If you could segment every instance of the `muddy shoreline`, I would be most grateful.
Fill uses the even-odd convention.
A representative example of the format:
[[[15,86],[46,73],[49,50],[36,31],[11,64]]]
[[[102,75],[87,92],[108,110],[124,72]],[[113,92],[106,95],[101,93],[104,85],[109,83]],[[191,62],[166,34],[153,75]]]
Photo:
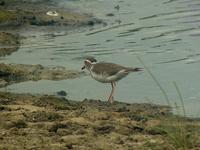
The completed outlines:
[[[198,120],[186,119],[173,115],[168,106],[162,106],[150,104],[131,104],[119,102],[115,102],[112,105],[104,101],[84,99],[85,100],[79,102],[49,95],[41,95],[19,94],[0,92],[0,149],[52,149],[56,150],[65,149],[89,149],[93,150],[120,149],[128,150],[129,149],[168,149],[179,148],[170,137],[174,132],[179,132],[179,128],[184,127],[186,133],[178,133],[182,136],[188,136],[194,145],[188,142],[188,148],[198,149],[200,145],[199,141],[200,133],[200,123]]]
[[[0,6],[0,25],[1,29],[5,30],[6,29],[19,29],[24,27],[25,26],[55,26],[59,27],[61,26],[66,27],[65,29],[72,27],[77,28],[77,27],[92,26],[96,24],[102,23],[102,20],[96,18],[90,14],[87,14],[83,12],[79,13],[77,11],[60,7],[55,2],[51,1],[44,1],[46,0],[37,1],[11,0],[6,0],[8,1],[1,0],[0,2],[4,2],[4,4]]]
[[[44,79],[47,80],[57,80],[72,79],[82,76],[80,75],[84,75],[84,73],[79,71],[67,69],[64,67],[55,67],[51,68],[49,67],[45,67],[41,65],[31,65],[13,64],[2,64],[4,63],[0,64],[0,87],[4,87],[11,84],[16,83],[33,80],[31,81],[36,81]]]
[[[64,32],[66,35],[66,32],[71,32],[74,30],[86,28],[91,28],[95,25],[99,24],[103,24],[103,21],[97,18],[90,14],[83,12],[78,12],[74,10],[62,8],[52,1],[40,0],[33,1],[19,0],[0,0],[0,56],[10,55],[13,52],[17,51],[20,46],[20,40],[23,38],[29,38],[27,37],[38,33],[49,34],[54,34],[57,32]]]
[[[14,51],[15,52],[20,48],[21,40],[25,38],[29,38],[29,36],[33,36],[38,33],[55,35],[59,32],[72,32],[75,30],[85,28],[90,28],[97,24],[101,24],[103,22],[101,20],[96,18],[90,14],[82,13],[78,13],[74,10],[70,10],[59,7],[55,2],[51,1],[42,0],[34,1],[14,0],[10,0],[4,1],[5,0],[0,0],[0,57],[3,57],[7,55],[11,55]],[[69,79],[79,77],[83,74],[78,71],[67,69],[63,67],[57,67],[51,68],[39,65],[33,65],[11,64],[6,64],[0,63],[0,87],[4,87],[11,84],[31,80],[39,80],[43,79],[52,80],[58,80]]]

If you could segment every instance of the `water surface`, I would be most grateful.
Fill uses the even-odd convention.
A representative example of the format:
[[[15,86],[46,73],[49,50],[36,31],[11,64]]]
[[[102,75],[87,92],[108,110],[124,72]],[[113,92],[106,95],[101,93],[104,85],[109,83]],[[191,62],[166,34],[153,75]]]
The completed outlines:
[[[84,56],[94,56],[99,60],[113,62],[127,66],[142,66],[136,56],[140,57],[152,72],[168,94],[170,101],[173,106],[177,103],[180,107],[180,101],[173,83],[174,80],[181,91],[188,116],[196,117],[200,117],[200,71],[199,67],[200,63],[200,51],[199,47],[200,35],[200,1],[196,0],[129,0],[123,1],[109,0],[79,0],[75,1],[60,1],[60,5],[64,7],[82,11],[83,10],[94,15],[108,23],[105,26],[91,30],[85,30],[78,32],[56,36],[47,35],[45,36],[37,35],[24,40],[22,45],[18,52],[4,58],[1,58],[1,62],[9,63],[32,64],[41,64],[47,66],[64,66],[71,69],[80,70]],[[67,97],[73,99],[82,100],[85,98],[90,98],[106,100],[110,90],[111,85],[98,83],[89,76],[85,76],[78,79],[59,81],[49,81],[43,80],[35,82],[30,81],[9,86],[8,90],[16,92],[24,92],[48,94],[53,94],[57,91],[63,90],[68,93]],[[118,83],[115,99],[119,101],[139,103],[148,102],[159,104],[166,104],[163,94],[147,72],[132,74]]]

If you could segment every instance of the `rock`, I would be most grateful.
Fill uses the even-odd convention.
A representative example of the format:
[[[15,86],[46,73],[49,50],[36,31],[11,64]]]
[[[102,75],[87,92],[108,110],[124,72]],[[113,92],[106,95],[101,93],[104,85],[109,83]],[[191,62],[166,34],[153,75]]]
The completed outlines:
[[[113,13],[110,13],[106,14],[106,16],[113,17],[115,15]]]
[[[46,15],[52,16],[55,17],[59,15],[60,14],[55,11],[49,11],[45,13],[47,14]]]
[[[67,96],[67,92],[61,90],[61,91],[56,92],[57,95],[60,96]]]

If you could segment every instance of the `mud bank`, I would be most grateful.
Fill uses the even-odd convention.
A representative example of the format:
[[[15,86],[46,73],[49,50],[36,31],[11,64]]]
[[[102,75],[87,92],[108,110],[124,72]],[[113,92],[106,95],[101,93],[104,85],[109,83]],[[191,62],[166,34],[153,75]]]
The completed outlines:
[[[84,13],[78,13],[77,11],[59,7],[55,2],[42,0],[40,1],[34,1],[14,0],[10,0],[6,1],[2,0],[0,2],[0,25],[1,29],[23,27],[27,25],[38,26],[61,26],[70,27],[75,26],[73,27],[88,26],[92,26],[99,23],[102,23],[102,21],[96,18],[91,15]]]
[[[198,149],[200,145],[199,141],[200,133],[200,121],[191,120],[173,116],[170,112],[170,108],[166,106],[162,106],[150,104],[132,104],[117,102],[111,105],[106,102],[98,100],[88,100],[86,99],[80,102],[65,99],[46,95],[38,96],[23,94],[4,93],[0,91],[0,149],[52,149],[56,150],[77,149],[105,150],[116,149],[124,150],[131,149],[178,149],[182,146],[173,142],[178,139],[187,138],[185,141],[189,149]],[[181,129],[180,137],[169,138],[175,134],[178,134]],[[183,127],[184,132],[181,131]]]
[[[64,32],[63,34],[84,28],[90,28],[97,24],[103,24],[102,20],[96,18],[91,14],[89,14],[68,8],[64,8],[58,5],[56,1],[48,0],[36,0],[32,1],[20,0],[0,0],[0,57],[2,56],[9,55],[13,52],[17,51],[20,46],[20,42],[22,38],[27,38],[30,36],[40,34],[44,35],[48,34],[52,34],[56,36],[56,33]]]
[[[13,34],[4,32],[0,32],[0,57],[2,56],[9,55],[13,52],[17,51],[19,49],[20,43],[20,39],[18,35],[19,34]]]
[[[4,63],[0,64],[0,87],[1,87],[14,83],[16,83],[31,80],[35,81],[43,79],[51,80],[55,80],[72,79],[80,76],[82,73],[78,71],[67,69],[63,67],[55,67],[51,68],[47,67],[43,67],[42,65],[31,65],[13,64],[2,64]]]

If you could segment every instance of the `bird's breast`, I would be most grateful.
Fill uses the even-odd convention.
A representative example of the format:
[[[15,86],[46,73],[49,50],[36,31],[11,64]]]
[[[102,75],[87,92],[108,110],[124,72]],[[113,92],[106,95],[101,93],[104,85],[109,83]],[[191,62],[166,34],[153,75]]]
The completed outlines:
[[[93,78],[98,81],[104,83],[108,83],[112,81],[110,79],[109,81],[109,76],[105,74],[100,74],[92,72],[90,73]]]

